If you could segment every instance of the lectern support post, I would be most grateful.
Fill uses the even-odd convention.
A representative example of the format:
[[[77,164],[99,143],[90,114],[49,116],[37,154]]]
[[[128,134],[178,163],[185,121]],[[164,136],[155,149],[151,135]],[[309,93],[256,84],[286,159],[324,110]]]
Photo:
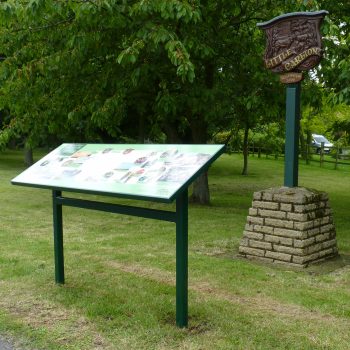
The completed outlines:
[[[176,201],[176,323],[178,327],[187,327],[188,323],[188,191],[186,188],[179,196]]]
[[[187,327],[188,323],[188,191],[186,187],[179,195],[176,200],[176,212],[121,205],[116,204],[99,202],[74,198],[63,197],[61,191],[56,190],[52,190],[53,202],[54,249],[55,261],[55,281],[59,284],[64,284],[65,280],[64,275],[63,233],[62,205],[122,214],[172,222],[176,223],[176,325],[179,327]]]
[[[54,242],[54,246],[55,268],[55,282],[59,284],[64,284],[64,265],[63,242],[63,232],[62,209],[62,205],[57,201],[57,197],[61,197],[61,191],[54,190],[52,191],[53,201],[53,220]]]

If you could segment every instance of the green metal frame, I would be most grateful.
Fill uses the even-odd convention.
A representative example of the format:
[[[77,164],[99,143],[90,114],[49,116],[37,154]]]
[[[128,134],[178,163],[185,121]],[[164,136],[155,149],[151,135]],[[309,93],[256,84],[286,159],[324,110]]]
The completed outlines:
[[[53,217],[54,247],[55,275],[55,280],[57,284],[65,284],[64,260],[63,217],[62,209],[63,205],[68,206],[95,210],[141,217],[171,222],[176,223],[176,324],[180,327],[187,327],[188,323],[188,186],[202,173],[207,170],[212,163],[225,151],[225,145],[216,145],[216,150],[211,156],[209,160],[198,169],[185,181],[166,196],[160,195],[152,195],[147,196],[136,191],[119,191],[115,190],[111,192],[101,190],[70,187],[65,187],[55,183],[50,184],[37,182],[32,177],[26,178],[26,174],[27,170],[12,180],[12,184],[33,187],[52,189]],[[176,211],[157,210],[153,209],[115,204],[62,196],[62,191],[91,194],[166,203],[171,203],[176,199]],[[207,145],[196,145],[199,150]],[[132,147],[141,145],[127,145]],[[162,146],[158,146],[158,150]]]
[[[285,154],[285,164],[284,185],[287,187],[298,187],[298,162],[299,140],[300,118],[300,96],[301,86],[300,82],[293,84],[288,84],[286,88],[286,131]]]
[[[36,181],[35,174],[27,173],[28,169],[11,181],[12,184],[17,185],[50,189],[52,192],[54,247],[55,277],[56,284],[65,284],[64,258],[63,214],[62,206],[68,206],[134,216],[172,222],[176,223],[176,325],[179,327],[187,327],[188,323],[188,186],[202,173],[208,170],[209,166],[225,151],[225,145],[215,145],[212,152],[209,160],[199,168],[187,179],[182,183],[173,187],[169,193],[161,193],[157,195],[157,192],[146,195],[149,192],[144,192],[136,190],[132,191],[129,189],[124,191],[119,188],[110,188],[106,190],[104,186],[90,188],[78,185],[77,187],[71,186],[70,182],[56,182]],[[133,206],[129,206],[82,199],[63,196],[61,191],[68,192],[72,192],[132,199],[166,203],[171,203],[176,200],[176,211],[158,210]],[[188,152],[192,152],[193,146],[196,146],[198,152],[209,145],[190,145]],[[139,149],[141,145],[125,145]],[[161,149],[164,145],[158,146],[157,149]],[[104,147],[108,145],[99,145]]]
[[[186,188],[178,197],[176,201],[176,324],[180,327],[187,327],[188,323],[188,191]]]
[[[52,190],[53,204],[53,221],[54,243],[55,269],[55,281],[59,284],[64,284],[65,280],[64,269],[63,234],[63,222],[62,207],[63,205],[82,208],[141,217],[171,222],[176,223],[176,325],[182,328],[188,326],[188,189],[186,187],[176,198],[176,212],[137,207],[79,199],[75,198],[63,197],[61,191],[57,190]]]
[[[53,205],[53,220],[54,242],[54,248],[55,270],[55,279],[56,283],[63,284],[64,282],[64,265],[63,242],[63,221],[62,208],[62,204],[57,202],[57,198],[62,195],[61,191],[54,190],[52,191]]]

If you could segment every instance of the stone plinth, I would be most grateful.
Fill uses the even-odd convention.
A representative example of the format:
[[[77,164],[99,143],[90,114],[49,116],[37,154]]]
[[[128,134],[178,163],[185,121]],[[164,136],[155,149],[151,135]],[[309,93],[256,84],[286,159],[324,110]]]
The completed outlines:
[[[266,262],[291,265],[291,266],[306,267],[310,264],[334,257],[338,255],[335,228],[327,194],[300,187],[291,188],[287,187],[281,187],[255,192],[245,228],[238,252],[246,258],[258,260]]]

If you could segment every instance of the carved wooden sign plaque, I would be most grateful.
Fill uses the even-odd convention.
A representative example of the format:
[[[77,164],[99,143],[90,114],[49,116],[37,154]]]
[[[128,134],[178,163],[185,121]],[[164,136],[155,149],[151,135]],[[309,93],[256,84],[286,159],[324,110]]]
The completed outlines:
[[[263,29],[266,33],[267,43],[264,58],[265,66],[273,72],[282,74],[281,81],[285,83],[292,83],[302,80],[302,72],[310,70],[318,64],[322,57],[322,51],[320,27],[323,19],[328,12],[323,10],[315,12],[298,12],[285,14],[266,22],[257,24],[259,28]]]

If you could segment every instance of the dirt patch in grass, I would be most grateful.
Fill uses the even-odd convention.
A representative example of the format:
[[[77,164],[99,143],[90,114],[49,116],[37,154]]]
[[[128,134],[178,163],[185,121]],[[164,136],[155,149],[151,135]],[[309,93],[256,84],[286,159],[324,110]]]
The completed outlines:
[[[282,303],[272,298],[262,295],[254,297],[247,297],[235,295],[225,290],[220,289],[207,282],[190,281],[189,289],[198,293],[205,297],[217,299],[244,306],[247,312],[257,314],[266,313],[272,316],[278,316],[301,321],[326,323],[332,325],[336,325],[347,330],[350,326],[350,319],[337,317],[332,315],[308,309],[299,305]],[[175,286],[175,275],[155,268],[148,268],[143,266],[132,264],[127,264],[115,261],[106,263],[106,265],[124,272],[132,274],[166,284]]]
[[[73,343],[79,341],[83,341],[86,345],[85,349],[98,350],[113,350],[114,348],[94,327],[91,322],[77,313],[74,309],[67,309],[62,305],[53,303],[43,299],[41,295],[35,295],[30,292],[31,288],[22,284],[11,282],[11,285],[4,282],[0,282],[0,308],[6,311],[15,320],[33,329],[44,329],[48,331],[52,340],[61,345]]]

